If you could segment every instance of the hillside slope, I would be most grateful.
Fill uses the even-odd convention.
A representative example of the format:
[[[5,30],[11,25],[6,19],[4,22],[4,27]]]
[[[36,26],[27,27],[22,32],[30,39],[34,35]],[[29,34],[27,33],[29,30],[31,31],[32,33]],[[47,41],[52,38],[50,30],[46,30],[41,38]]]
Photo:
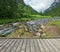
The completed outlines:
[[[60,16],[60,0],[58,2],[54,2],[49,9],[47,9],[44,13],[44,15],[56,16]]]
[[[23,1],[24,0],[6,0],[8,1],[4,0],[6,1],[2,0],[0,2],[0,19],[3,18],[12,18],[21,17],[19,18],[24,17],[26,17],[32,14],[39,14],[37,12],[33,10],[30,6],[26,6]]]

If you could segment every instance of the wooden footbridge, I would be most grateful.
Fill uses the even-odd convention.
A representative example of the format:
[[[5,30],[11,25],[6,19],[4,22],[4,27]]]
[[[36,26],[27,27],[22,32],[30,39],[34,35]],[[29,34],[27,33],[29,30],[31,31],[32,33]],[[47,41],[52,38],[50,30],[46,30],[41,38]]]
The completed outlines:
[[[33,39],[35,38],[31,39],[27,39],[29,38],[25,39],[21,38],[22,39],[18,38],[0,38],[0,52],[60,52],[60,39],[59,38],[53,39]]]

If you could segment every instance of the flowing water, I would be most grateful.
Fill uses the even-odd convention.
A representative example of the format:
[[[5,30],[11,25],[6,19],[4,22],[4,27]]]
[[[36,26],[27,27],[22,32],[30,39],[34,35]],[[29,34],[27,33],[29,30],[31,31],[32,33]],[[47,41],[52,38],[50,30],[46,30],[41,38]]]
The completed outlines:
[[[42,25],[47,23],[51,21],[53,21],[60,20],[60,18],[54,17],[52,18],[47,18],[35,20],[29,21],[28,20],[25,24],[24,22],[22,27],[20,27],[20,28],[24,27],[23,28],[26,32],[30,32],[31,31],[36,32],[41,26]],[[4,35],[9,34],[17,29],[19,29],[17,28],[21,25],[15,27],[16,24],[17,26],[17,23],[13,23],[13,26],[12,27],[4,28],[0,30],[0,34]],[[18,23],[19,24],[22,22]],[[15,25],[14,26],[14,24],[15,24]],[[1,28],[1,27],[0,26],[0,28]]]

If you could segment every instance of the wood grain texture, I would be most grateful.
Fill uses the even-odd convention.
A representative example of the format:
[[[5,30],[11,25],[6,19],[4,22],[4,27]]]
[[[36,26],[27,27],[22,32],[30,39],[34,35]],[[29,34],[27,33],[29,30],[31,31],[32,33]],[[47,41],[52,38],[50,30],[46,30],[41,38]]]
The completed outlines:
[[[0,39],[0,52],[60,52],[60,39],[2,39],[4,38]]]

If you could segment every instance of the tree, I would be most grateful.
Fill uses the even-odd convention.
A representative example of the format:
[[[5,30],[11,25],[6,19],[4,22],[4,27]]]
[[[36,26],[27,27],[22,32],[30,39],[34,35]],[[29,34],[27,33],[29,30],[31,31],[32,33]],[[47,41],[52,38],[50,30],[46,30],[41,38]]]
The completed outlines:
[[[16,0],[0,0],[0,18],[10,18],[14,17],[15,12],[17,9],[17,5]]]

